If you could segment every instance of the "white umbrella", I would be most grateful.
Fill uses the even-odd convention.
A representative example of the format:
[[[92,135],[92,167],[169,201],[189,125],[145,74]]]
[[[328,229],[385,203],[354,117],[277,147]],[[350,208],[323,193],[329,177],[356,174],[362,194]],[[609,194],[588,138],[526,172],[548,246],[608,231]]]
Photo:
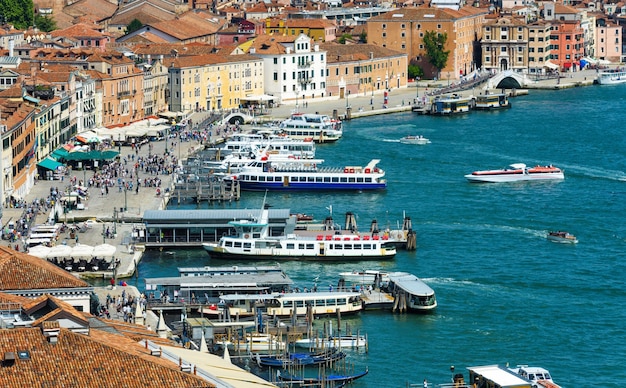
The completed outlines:
[[[77,245],[72,248],[70,256],[74,258],[84,258],[86,257],[91,258],[93,255],[93,248],[94,247],[86,245],[81,244]]]
[[[42,245],[32,246],[28,251],[28,254],[34,256],[44,259],[47,257],[51,249],[52,248]]]
[[[92,255],[95,257],[111,257],[115,255],[117,249],[115,246],[108,244],[104,243],[96,246],[93,249]]]
[[[70,256],[72,251],[72,247],[65,245],[57,245],[53,247],[52,247],[46,257],[49,258],[65,258]]]

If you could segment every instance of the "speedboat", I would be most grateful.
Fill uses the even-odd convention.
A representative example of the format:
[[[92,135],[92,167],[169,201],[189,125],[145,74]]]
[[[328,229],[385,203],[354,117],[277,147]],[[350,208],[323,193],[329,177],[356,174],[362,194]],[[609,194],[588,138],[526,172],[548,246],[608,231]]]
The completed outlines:
[[[491,183],[510,182],[524,181],[547,180],[564,180],[564,175],[563,170],[552,165],[529,167],[522,163],[514,163],[502,169],[494,170],[490,170],[476,171],[464,177],[471,182],[487,182]]]
[[[543,368],[539,367],[530,367],[526,365],[520,365],[514,368],[508,368],[513,372],[518,375],[532,382],[534,387],[541,388],[560,388],[560,386],[553,382],[551,375],[549,371]]]
[[[400,143],[407,144],[413,144],[422,145],[426,144],[431,143],[429,139],[426,138],[421,135],[409,135],[399,139]]]
[[[573,235],[567,232],[563,231],[550,231],[547,236],[547,239],[553,242],[560,243],[569,243],[573,244],[578,243],[578,242],[577,238]]]

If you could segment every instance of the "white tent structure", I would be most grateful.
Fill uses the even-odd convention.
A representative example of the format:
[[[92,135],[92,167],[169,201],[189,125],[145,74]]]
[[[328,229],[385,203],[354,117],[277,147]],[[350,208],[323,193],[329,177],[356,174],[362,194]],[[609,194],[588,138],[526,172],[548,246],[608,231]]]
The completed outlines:
[[[28,253],[30,255],[38,257],[43,259],[47,258],[51,249],[52,248],[42,245],[39,245],[29,248]]]
[[[101,244],[94,247],[93,246],[92,256],[97,257],[110,258],[114,256],[117,250],[118,249],[114,246],[109,244],[104,243],[106,244]]]
[[[57,245],[53,247],[52,247],[49,252],[47,256],[47,258],[65,258],[70,257],[72,251],[72,247],[65,245]]]
[[[93,252],[94,248],[91,246],[80,244],[78,244],[72,248],[70,256],[73,258],[90,258],[93,256]]]

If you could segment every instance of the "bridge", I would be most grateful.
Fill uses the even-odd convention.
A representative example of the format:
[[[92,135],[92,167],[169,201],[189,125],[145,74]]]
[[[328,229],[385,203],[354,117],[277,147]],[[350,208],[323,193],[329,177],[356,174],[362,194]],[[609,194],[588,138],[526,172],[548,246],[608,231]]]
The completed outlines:
[[[526,74],[521,74],[510,70],[499,72],[499,73],[489,79],[486,89],[521,89],[537,82],[529,79]]]
[[[243,124],[252,122],[256,118],[243,111],[239,110],[232,110],[231,112],[224,116],[220,122],[222,124]]]

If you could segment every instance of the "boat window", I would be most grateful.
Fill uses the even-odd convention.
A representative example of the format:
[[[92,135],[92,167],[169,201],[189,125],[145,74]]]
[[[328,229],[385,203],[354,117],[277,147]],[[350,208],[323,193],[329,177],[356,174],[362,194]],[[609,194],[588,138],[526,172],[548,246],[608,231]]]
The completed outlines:
[[[304,243],[300,243],[299,245],[298,243],[298,249],[302,250],[303,249],[305,248],[305,244]]]
[[[286,246],[287,249],[295,249],[295,244],[293,243],[287,243]]]
[[[315,182],[322,182],[322,177],[318,177],[320,176],[316,177],[315,178]]]
[[[314,249],[314,244],[306,244],[306,249],[310,249],[308,250]]]
[[[354,244],[354,248],[355,250],[359,250],[362,249],[362,245],[360,244]]]
[[[290,181],[292,182],[296,182],[298,181],[298,177],[292,176],[291,178],[290,176]]]
[[[236,248],[240,248],[242,247],[242,243],[240,242],[234,242],[234,247]]]
[[[231,241],[226,240],[224,246],[227,247],[231,247],[233,246],[233,242]]]
[[[547,372],[544,373],[544,377],[546,380],[550,380],[551,378],[550,374]]]
[[[297,307],[304,307],[304,301],[302,300],[298,300],[295,302],[296,306]]]
[[[358,177],[356,181],[360,183],[363,183],[364,182],[364,178],[360,177]]]
[[[307,180],[307,178],[305,177],[299,177],[299,181],[302,182],[306,182]]]
[[[328,299],[327,302],[327,306],[332,306],[337,304],[337,303],[336,299]]]
[[[355,181],[356,183],[356,179],[354,177],[350,177],[349,179],[348,177],[348,182],[354,183]]]
[[[283,303],[283,307],[287,308],[291,308],[293,305],[293,301],[288,300],[284,300]]]
[[[352,244],[344,244],[344,249],[347,250],[352,250]]]
[[[364,244],[363,247],[363,249],[371,250],[372,249],[372,245],[370,244]]]
[[[347,178],[346,177],[342,177],[341,179],[340,177],[340,181],[343,183],[346,183],[347,182]]]
[[[323,180],[325,182],[330,182],[331,180],[331,178],[329,177],[324,177]]]
[[[338,244],[334,244],[334,249],[339,250],[343,249],[342,248],[342,245]]]
[[[251,242],[244,242],[243,247],[246,248],[251,248],[252,246]]]
[[[347,299],[343,298],[341,298],[336,301],[338,305],[343,305],[347,304]]]
[[[281,177],[277,176],[273,179],[277,182],[281,182],[282,181]]]
[[[313,182],[315,181],[315,177],[309,177],[307,178],[308,182]]]
[[[265,177],[264,176],[260,176],[259,179],[260,182],[264,182],[265,181]]]
[[[257,181],[257,176],[250,176],[250,179],[248,180],[253,181]]]
[[[372,182],[372,178],[365,178],[365,182],[367,183],[371,183]]]
[[[326,301],[322,299],[318,300],[315,300],[315,306],[324,306],[326,305]]]
[[[339,182],[339,178],[337,177],[332,177],[332,182]]]

